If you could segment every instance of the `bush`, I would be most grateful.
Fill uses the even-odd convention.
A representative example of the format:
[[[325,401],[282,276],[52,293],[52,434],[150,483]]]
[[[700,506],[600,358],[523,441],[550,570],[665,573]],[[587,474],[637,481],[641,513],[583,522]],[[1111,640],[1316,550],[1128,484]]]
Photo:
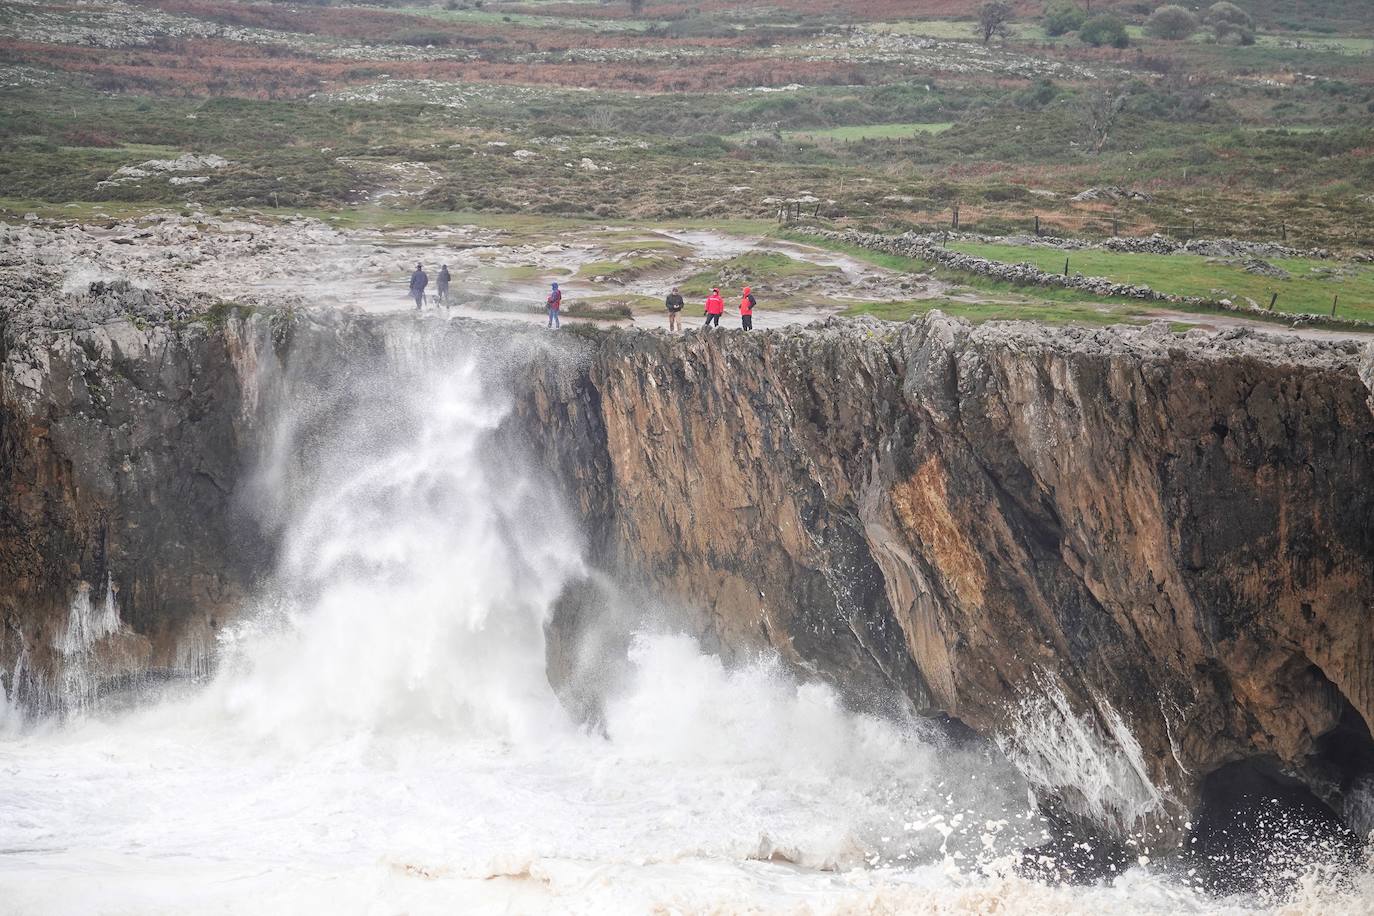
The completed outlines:
[[[1099,47],[1109,45],[1116,48],[1126,48],[1129,44],[1129,38],[1124,25],[1115,15],[1103,14],[1088,20],[1079,31],[1080,40],[1095,47]]]
[[[1210,6],[1206,15],[1206,20],[1218,42],[1223,41],[1233,37],[1238,43],[1248,45],[1254,43],[1253,21],[1249,13],[1233,3],[1223,0]]]
[[[1084,24],[1086,17],[1080,7],[1073,3],[1061,2],[1046,8],[1043,20],[1043,28],[1048,36],[1056,37],[1077,30]]]
[[[1042,78],[1032,85],[1021,90],[1012,96],[1012,102],[1017,108],[1035,110],[1042,109],[1056,99],[1061,94],[1058,88],[1049,78]]]
[[[1187,39],[1195,33],[1199,25],[1197,17],[1190,11],[1178,5],[1170,4],[1158,7],[1149,17],[1145,26],[1146,33],[1157,38],[1174,41]]]

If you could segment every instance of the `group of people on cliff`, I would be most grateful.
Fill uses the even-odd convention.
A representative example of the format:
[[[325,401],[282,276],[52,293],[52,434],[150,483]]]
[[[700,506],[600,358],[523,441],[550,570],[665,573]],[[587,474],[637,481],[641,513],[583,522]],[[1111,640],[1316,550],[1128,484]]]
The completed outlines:
[[[713,288],[704,305],[705,327],[718,327],[725,310],[725,301],[719,288]],[[423,309],[430,278],[418,262],[410,279],[409,292],[417,310]],[[551,282],[551,292],[546,296],[545,305],[548,317],[547,327],[554,330],[561,327],[562,292],[558,282]],[[680,313],[685,309],[685,301],[678,288],[674,286],[665,298],[669,331],[680,331]],[[750,332],[753,328],[753,317],[757,302],[750,286],[744,286],[738,307],[742,329]],[[436,302],[440,305],[449,305],[449,289],[451,277],[447,264],[443,264],[438,274],[436,288]]]
[[[712,288],[711,294],[706,298],[704,313],[706,319],[704,327],[719,327],[720,320],[725,310],[725,301],[719,288]],[[758,302],[749,286],[744,286],[738,308],[741,319],[741,328],[747,332],[753,329],[753,315]],[[673,287],[665,299],[665,304],[668,314],[669,331],[679,331],[680,312],[685,308],[685,302],[677,287]]]
[[[426,292],[429,282],[429,278],[422,265],[418,262],[411,276],[409,289],[410,297],[414,300],[417,310],[421,310],[426,300]],[[437,276],[436,291],[436,302],[441,305],[449,305],[449,289],[451,277],[447,264],[443,264]]]

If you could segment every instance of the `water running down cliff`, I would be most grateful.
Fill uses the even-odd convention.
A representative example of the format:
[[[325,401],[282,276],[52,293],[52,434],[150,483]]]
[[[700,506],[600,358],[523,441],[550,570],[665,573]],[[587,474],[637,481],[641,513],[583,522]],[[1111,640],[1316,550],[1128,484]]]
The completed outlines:
[[[652,626],[631,640],[621,676],[606,679],[600,727],[589,731],[562,711],[545,675],[544,627],[562,590],[585,574],[581,531],[550,482],[498,429],[509,408],[501,365],[511,354],[451,353],[423,334],[389,334],[389,357],[377,372],[351,376],[335,404],[284,399],[319,415],[280,417],[284,445],[258,471],[260,508],[285,525],[281,560],[253,615],[220,638],[222,672],[204,688],[136,712],[41,727],[0,747],[0,884],[21,911],[230,909],[450,912],[456,900],[480,910],[642,912],[656,906],[688,909],[809,906],[819,911],[980,911],[996,905],[1049,912],[1211,912],[1267,905],[1265,900],[1216,901],[1189,887],[1187,876],[1138,863],[1108,888],[1051,889],[1011,875],[1020,850],[1045,838],[1024,779],[986,745],[953,746],[917,721],[852,712],[825,685],[800,679],[766,654],[726,666],[670,627]],[[1295,893],[1298,910],[1357,909],[1368,882],[1348,889],[1315,875]],[[1103,795],[1138,798],[1137,786],[1109,785]],[[1058,780],[1101,781],[1101,772],[1056,775]],[[1033,746],[1039,721],[1028,719],[1022,744]]]

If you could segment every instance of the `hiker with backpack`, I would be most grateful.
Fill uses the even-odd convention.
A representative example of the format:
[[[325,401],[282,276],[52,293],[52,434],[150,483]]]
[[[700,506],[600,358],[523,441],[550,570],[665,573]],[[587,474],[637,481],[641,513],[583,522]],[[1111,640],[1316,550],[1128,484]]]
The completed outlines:
[[[437,298],[439,303],[445,306],[448,306],[449,289],[451,277],[447,264],[443,264],[437,278]]]
[[[745,285],[739,308],[741,319],[741,326],[744,331],[751,331],[753,328],[753,312],[758,302],[751,291],[751,287]]]
[[[558,282],[552,282],[551,287],[551,292],[546,298],[546,306],[548,313],[548,329],[557,329],[561,328],[559,317],[561,306],[562,295]]]

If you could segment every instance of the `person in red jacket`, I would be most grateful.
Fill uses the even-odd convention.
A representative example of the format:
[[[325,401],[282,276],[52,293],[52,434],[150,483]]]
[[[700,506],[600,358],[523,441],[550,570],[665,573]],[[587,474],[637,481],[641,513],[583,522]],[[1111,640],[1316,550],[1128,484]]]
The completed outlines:
[[[718,288],[713,288],[711,294],[707,299],[705,305],[705,312],[706,318],[705,327],[709,327],[714,324],[718,329],[719,322],[724,310],[724,301]]]
[[[743,330],[748,331],[753,329],[752,317],[754,309],[757,303],[755,298],[752,293],[750,287],[745,286],[739,308]]]

